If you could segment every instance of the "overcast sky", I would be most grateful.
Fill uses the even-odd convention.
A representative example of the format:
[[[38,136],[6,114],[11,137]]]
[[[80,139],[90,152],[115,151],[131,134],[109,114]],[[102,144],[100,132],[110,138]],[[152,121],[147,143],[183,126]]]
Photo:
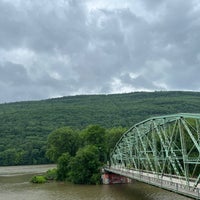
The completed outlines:
[[[139,91],[172,90],[189,90],[200,91],[200,0],[194,0],[0,0],[0,103],[5,102],[42,99],[79,94],[103,94]]]

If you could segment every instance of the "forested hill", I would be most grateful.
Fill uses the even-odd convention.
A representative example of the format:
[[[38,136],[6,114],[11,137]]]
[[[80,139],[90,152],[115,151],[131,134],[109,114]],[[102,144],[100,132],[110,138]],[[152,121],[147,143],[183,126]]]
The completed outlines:
[[[65,126],[70,126],[79,129],[85,128],[88,124],[98,124],[106,128],[120,126],[129,128],[131,126],[140,121],[153,116],[184,112],[200,113],[200,93],[196,92],[136,92],[134,93],[106,95],[88,95],[74,96],[38,101],[21,102],[4,104],[0,104],[0,165],[8,165],[14,163],[8,163],[14,159],[12,157],[15,153],[15,164],[21,164],[44,163],[48,161],[43,157],[46,149],[46,140],[49,133],[57,128]]]

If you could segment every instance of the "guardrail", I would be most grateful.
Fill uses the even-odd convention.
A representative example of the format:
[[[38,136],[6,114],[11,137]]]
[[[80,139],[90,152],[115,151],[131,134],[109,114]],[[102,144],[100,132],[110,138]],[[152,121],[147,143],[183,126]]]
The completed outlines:
[[[150,184],[158,187],[172,191],[183,195],[197,199],[200,199],[200,187],[194,188],[191,186],[193,182],[192,181],[190,185],[188,185],[182,180],[177,178],[166,176],[162,176],[158,174],[154,173],[149,173],[140,171],[132,170],[134,169],[129,169],[114,167],[105,167],[104,169],[109,172],[111,172],[117,174],[133,179]]]

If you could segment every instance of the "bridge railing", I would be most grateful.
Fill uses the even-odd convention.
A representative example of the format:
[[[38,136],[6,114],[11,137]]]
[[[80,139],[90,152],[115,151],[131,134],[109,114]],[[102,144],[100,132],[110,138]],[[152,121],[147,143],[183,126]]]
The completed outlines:
[[[200,188],[198,187],[194,189],[193,186],[191,186],[193,182],[191,182],[191,185],[186,185],[184,181],[173,177],[174,178],[158,175],[160,174],[153,173],[149,173],[141,171],[135,171],[137,170],[123,168],[117,167],[106,167],[105,170],[114,173],[119,174],[126,177],[137,180],[143,182],[162,188],[191,197],[200,199]]]

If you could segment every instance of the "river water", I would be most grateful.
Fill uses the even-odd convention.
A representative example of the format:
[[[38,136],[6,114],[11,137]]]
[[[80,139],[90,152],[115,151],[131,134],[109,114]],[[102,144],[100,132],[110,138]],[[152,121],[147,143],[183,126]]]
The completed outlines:
[[[66,183],[52,182],[44,184],[33,184],[29,182],[30,178],[35,174],[41,173],[46,171],[51,168],[56,167],[53,165],[41,165],[37,166],[28,166],[6,167],[0,167],[0,200],[187,200],[191,199],[168,191],[145,184],[139,182],[135,182],[131,184],[111,185],[75,185],[70,183]]]

